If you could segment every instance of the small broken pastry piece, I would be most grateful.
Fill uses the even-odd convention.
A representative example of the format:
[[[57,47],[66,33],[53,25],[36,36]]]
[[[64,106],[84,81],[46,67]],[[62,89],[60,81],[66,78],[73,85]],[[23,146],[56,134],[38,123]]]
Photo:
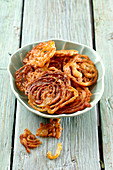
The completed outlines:
[[[50,59],[51,58],[52,58],[54,54],[56,49],[54,41],[51,41],[51,40],[47,42],[43,42],[37,45],[28,52],[25,57],[23,61],[24,64],[29,64],[33,66],[35,68],[39,67],[43,67]]]
[[[57,118],[59,119],[50,119],[50,124],[45,124],[44,126],[42,122],[40,125],[40,128],[38,129],[37,130],[36,136],[46,137],[49,136],[54,137],[58,139],[61,137],[61,133],[63,129],[60,125],[60,120],[62,119]]]
[[[61,143],[58,143],[57,145],[57,149],[55,155],[52,154],[51,151],[48,151],[47,153],[47,157],[52,160],[57,158],[60,154],[62,149],[62,147]]]
[[[24,133],[20,135],[20,141],[21,143],[25,148],[28,154],[29,152],[30,154],[30,149],[35,148],[41,144],[41,141],[37,138],[35,138],[37,137],[30,132],[32,131],[30,131],[26,128],[24,131]]]

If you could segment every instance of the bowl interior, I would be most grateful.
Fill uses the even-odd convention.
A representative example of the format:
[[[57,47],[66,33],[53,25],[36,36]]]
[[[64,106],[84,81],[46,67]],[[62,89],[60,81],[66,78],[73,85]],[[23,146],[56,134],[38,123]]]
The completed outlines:
[[[83,110],[70,114],[52,115],[48,115],[50,114],[40,112],[32,108],[28,103],[27,96],[22,92],[18,90],[15,84],[15,73],[19,68],[23,66],[23,64],[22,62],[27,52],[40,42],[36,42],[25,46],[16,51],[11,57],[9,64],[9,68],[8,68],[10,76],[10,80],[12,89],[17,98],[27,109],[36,114],[43,117],[50,118],[64,117],[75,116],[84,113],[89,110],[94,106],[96,105],[96,104],[100,99],[102,95],[104,88],[104,68],[101,59],[95,51],[89,47],[82,44],[71,42],[66,41],[62,40],[57,40],[53,39],[54,43],[55,41],[56,50],[67,49],[65,50],[73,49],[77,50],[79,54],[84,54],[89,56],[89,57],[94,63],[98,71],[98,76],[97,83],[96,83],[90,87],[91,92],[92,94],[90,104],[91,102],[91,106],[90,108],[86,108]]]

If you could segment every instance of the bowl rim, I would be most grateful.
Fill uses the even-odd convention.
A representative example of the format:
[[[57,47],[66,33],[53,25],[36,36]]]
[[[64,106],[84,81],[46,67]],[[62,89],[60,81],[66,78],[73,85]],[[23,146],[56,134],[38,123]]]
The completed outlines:
[[[39,116],[46,118],[54,118],[69,117],[73,117],[84,113],[87,112],[93,108],[98,102],[101,98],[103,94],[104,90],[104,82],[105,70],[103,62],[100,56],[99,55],[94,49],[89,46],[73,41],[63,39],[55,38],[50,38],[52,39],[48,39],[39,41],[35,41],[27,44],[16,50],[11,56],[9,60],[8,67],[8,71],[10,78],[10,85],[12,90],[19,102],[23,104],[27,109],[33,113],[34,113]],[[101,93],[99,95],[98,100],[92,103],[91,106],[92,107],[88,107],[83,110],[78,111],[70,114],[60,114],[56,115],[52,114],[46,114],[29,107],[29,106],[24,103],[21,99],[19,94],[15,91],[13,84],[13,77],[10,71],[10,66],[12,57],[18,52],[20,51],[26,47],[30,45],[37,44],[43,42],[50,41],[48,40],[57,41],[62,41],[66,43],[71,43],[81,46],[85,47],[89,49],[94,52],[97,57],[98,58],[100,63],[101,63],[103,73],[102,71],[102,84]]]

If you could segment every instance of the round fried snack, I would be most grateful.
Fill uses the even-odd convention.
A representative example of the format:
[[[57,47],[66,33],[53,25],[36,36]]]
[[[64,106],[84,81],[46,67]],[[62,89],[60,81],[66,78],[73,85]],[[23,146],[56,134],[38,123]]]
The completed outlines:
[[[26,86],[27,86],[29,82],[32,82],[38,78],[42,72],[46,71],[48,69],[48,65],[46,65],[43,67],[35,69],[35,71],[33,72],[29,72],[26,76],[27,81]]]
[[[47,70],[48,71],[42,72],[42,73],[38,79],[30,83],[29,84],[26,89],[25,94],[28,95],[28,100],[29,98],[28,104],[29,102],[30,106],[39,111],[46,111],[50,114],[51,114],[55,113],[58,109],[73,101],[78,95],[78,93],[76,89],[71,86],[70,78],[64,73],[61,71],[53,67],[52,67]]]
[[[47,64],[43,67],[35,69],[34,68],[33,66],[27,64],[22,67],[18,70],[16,71],[15,76],[16,80],[16,84],[17,88],[21,91],[25,91],[25,89],[28,83],[33,81],[38,78],[43,71],[46,71],[49,65],[49,63]]]
[[[71,113],[72,113],[85,109],[87,107],[91,107],[91,104],[89,103],[91,95],[91,93],[87,87],[81,87],[75,83],[73,83],[73,85],[76,89],[78,92],[78,97],[71,103],[67,105],[66,105],[62,108],[57,111],[56,114]]]
[[[56,49],[55,44],[54,42],[50,40],[51,41],[45,42],[43,42],[37,45],[28,52],[25,57],[23,61],[24,64],[30,64],[35,68],[39,67],[43,67],[50,59],[51,58],[52,58],[54,54]]]
[[[52,160],[57,158],[59,156],[62,149],[62,147],[61,143],[58,143],[57,145],[57,149],[55,155],[52,154],[51,151],[48,151],[47,153],[47,157]]]
[[[64,57],[69,56],[67,57],[73,56],[79,53],[78,52],[77,50],[59,50],[55,52],[54,56],[59,57]]]
[[[97,80],[97,74],[98,76],[97,70],[93,63],[89,58],[89,57],[85,55],[81,55],[79,54],[77,55],[63,67],[64,72],[76,83],[82,86],[90,86],[96,82]]]
[[[30,65],[24,65],[24,66],[20,68],[20,69],[16,71],[15,76],[16,80],[16,84],[17,88],[21,91],[25,91],[26,81],[27,83],[27,77],[26,77],[28,73],[32,73],[34,70],[32,66]]]

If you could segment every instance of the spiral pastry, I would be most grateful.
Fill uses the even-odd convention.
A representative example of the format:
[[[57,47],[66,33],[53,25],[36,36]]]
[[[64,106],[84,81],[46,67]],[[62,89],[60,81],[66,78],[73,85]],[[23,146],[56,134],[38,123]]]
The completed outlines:
[[[58,69],[63,71],[63,67],[68,61],[69,63],[69,61],[74,55],[78,54],[78,51],[74,50],[58,50],[60,51],[56,51],[54,55],[51,59],[50,62],[49,67],[54,67]]]
[[[29,64],[33,66],[35,68],[39,67],[43,67],[50,59],[51,58],[52,58],[54,54],[56,49],[55,44],[53,41],[49,41],[47,42],[43,42],[37,45],[28,52],[25,57],[23,61],[24,64]]]
[[[51,114],[55,113],[58,109],[74,101],[75,99],[78,95],[78,91],[74,88],[71,85],[70,79],[66,74],[59,70],[53,67],[51,67],[46,71],[41,74],[39,78],[30,83],[29,84],[26,89],[25,94],[28,95],[28,100],[29,98],[28,104],[29,102],[30,106],[39,111],[46,111],[50,114]]]
[[[85,109],[87,107],[91,107],[91,104],[89,103],[90,99],[91,93],[87,87],[81,87],[78,85],[74,83],[73,84],[74,88],[75,87],[78,92],[78,97],[72,102],[66,105],[62,108],[57,111],[56,114],[71,113],[72,113]]]
[[[15,75],[16,81],[16,85],[19,90],[24,92],[26,87],[28,83],[33,81],[39,77],[42,72],[47,70],[48,65],[43,66],[45,67],[34,69],[34,67],[32,66],[27,64],[25,65],[18,70],[16,71]]]
[[[32,66],[30,65],[24,65],[24,66],[20,68],[20,69],[16,71],[15,76],[15,80],[16,78],[15,82],[17,87],[20,91],[25,91],[25,88],[27,81],[28,83],[27,78],[28,73],[32,73],[34,70]]]
[[[97,80],[97,70],[93,63],[89,58],[89,57],[85,55],[81,55],[79,54],[77,55],[70,61],[65,65],[64,64],[63,70],[74,82],[82,86],[90,86],[96,82]]]

